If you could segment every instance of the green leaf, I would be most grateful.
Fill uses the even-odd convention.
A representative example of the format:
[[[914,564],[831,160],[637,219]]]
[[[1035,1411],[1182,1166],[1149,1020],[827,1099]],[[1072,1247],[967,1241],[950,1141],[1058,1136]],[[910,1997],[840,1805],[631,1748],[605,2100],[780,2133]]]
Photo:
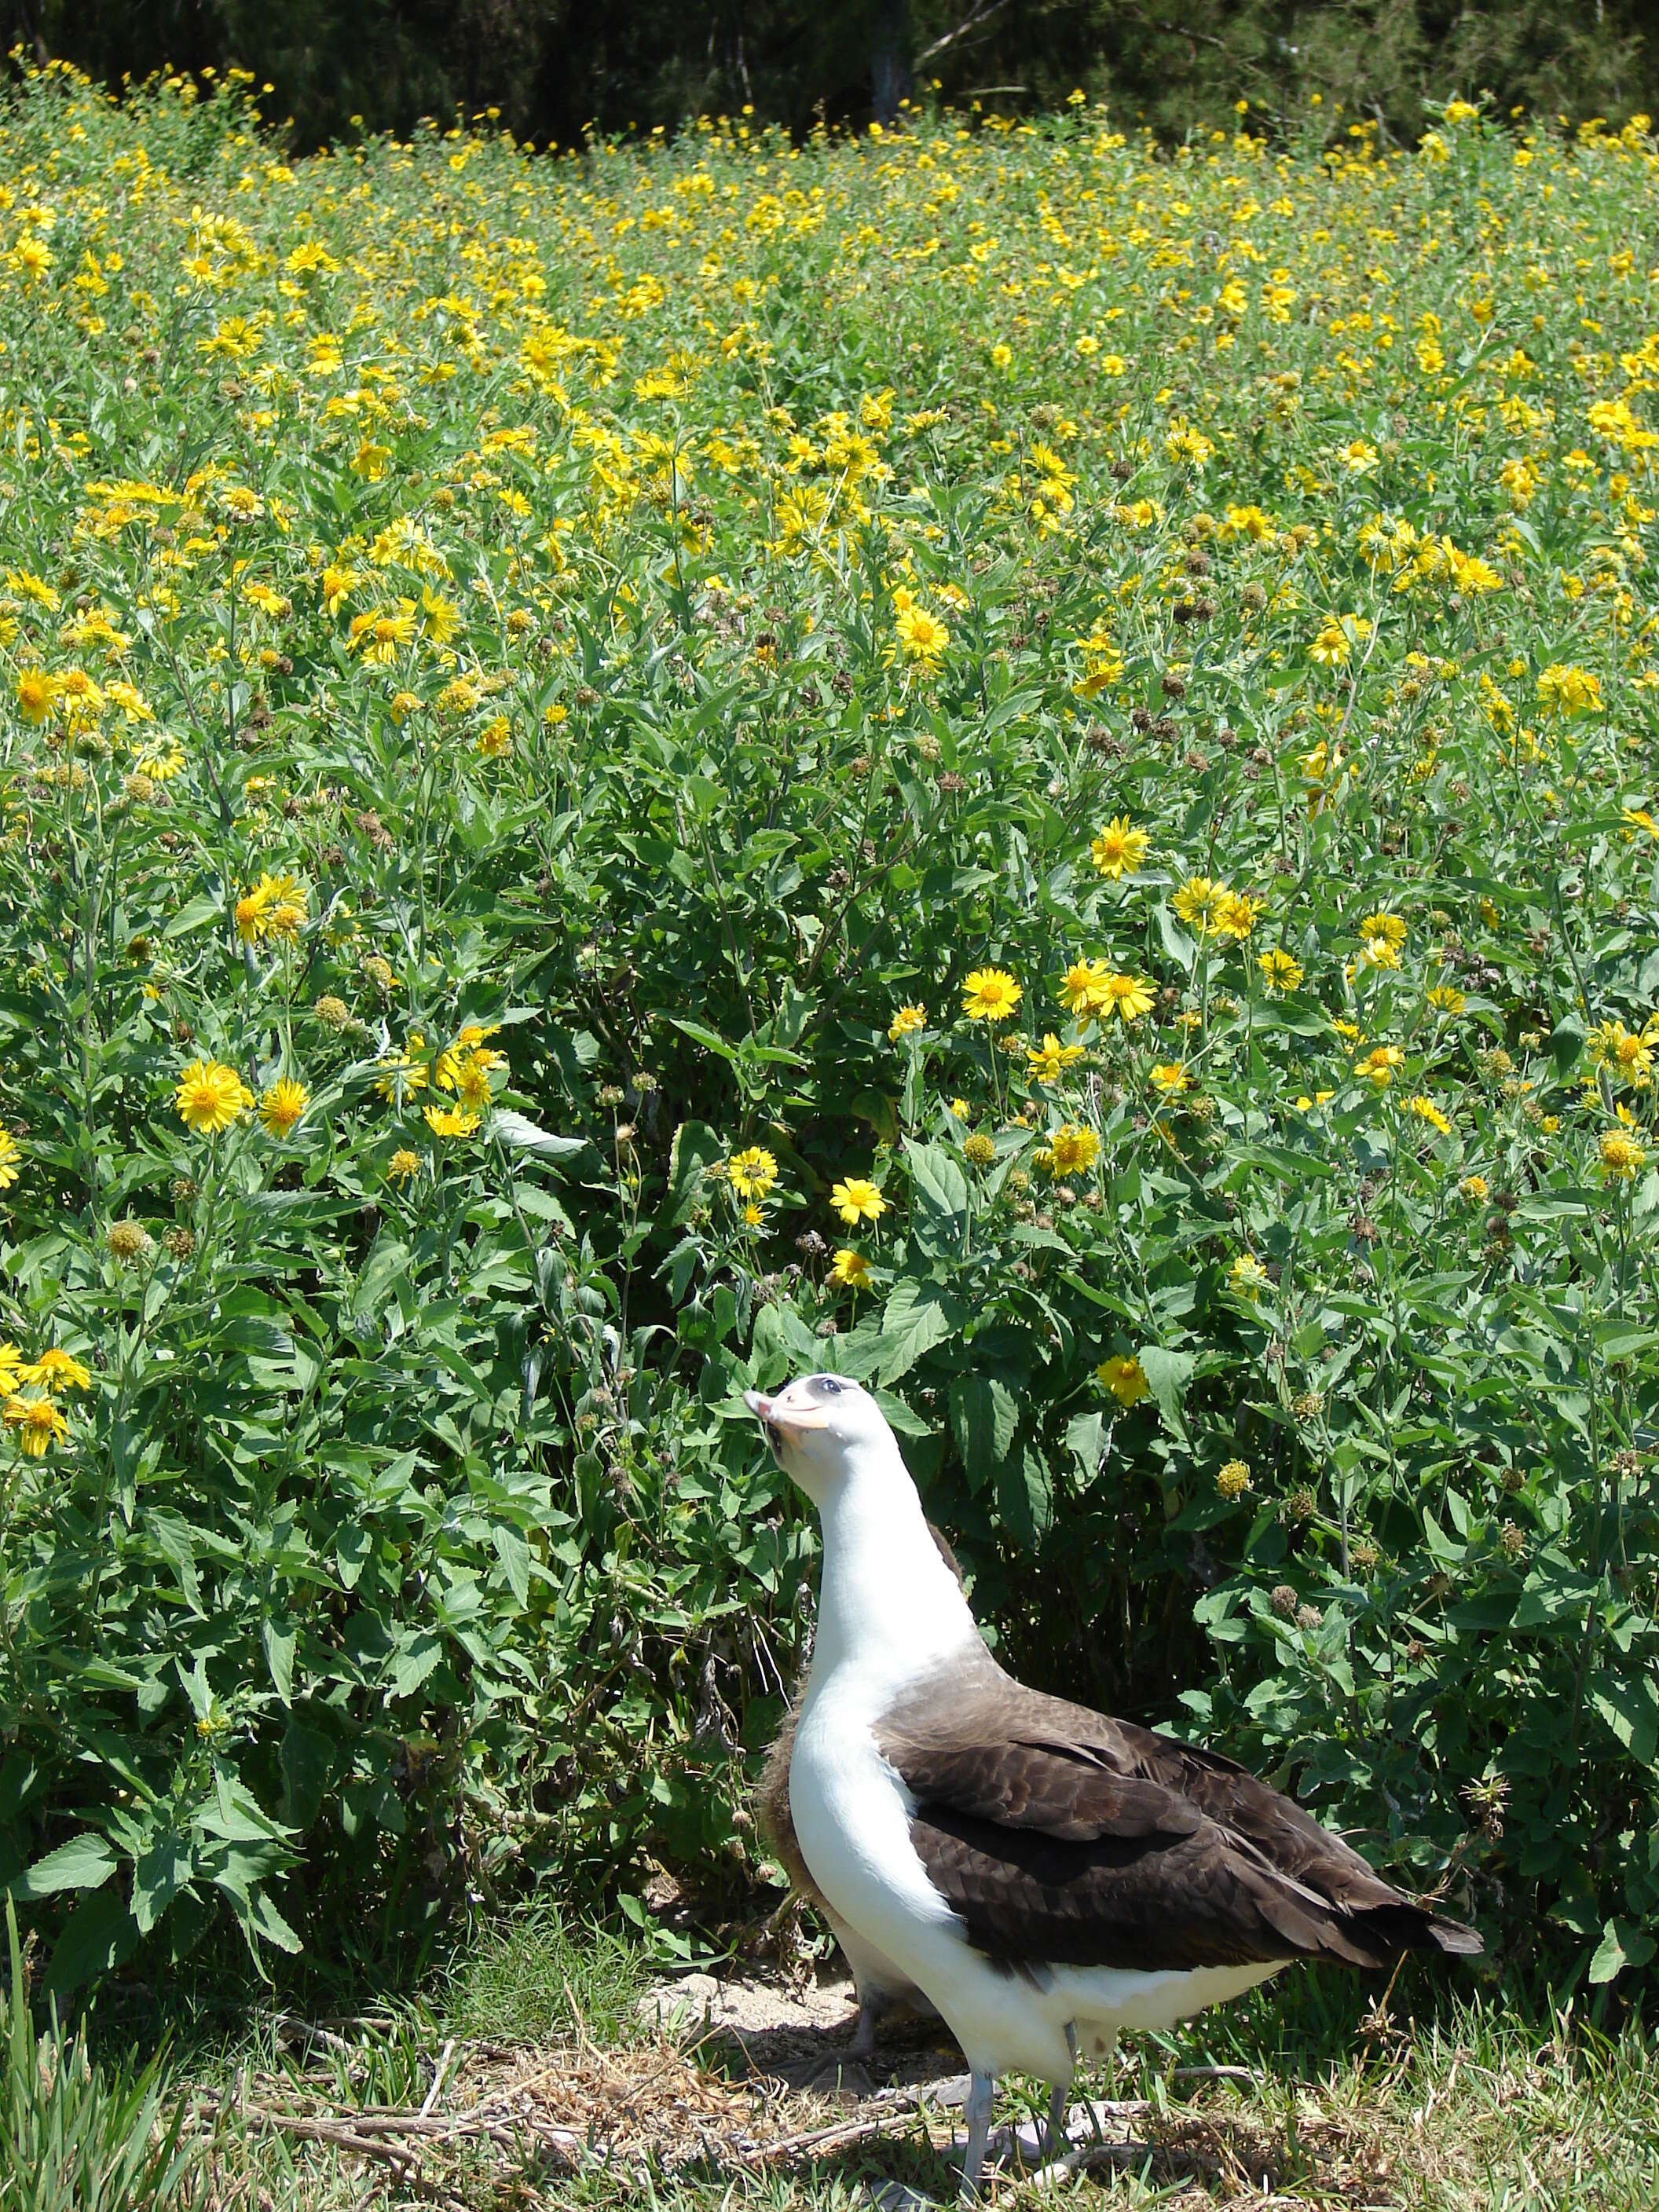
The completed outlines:
[[[50,1997],[63,1997],[121,1964],[137,1947],[140,1932],[118,1888],[111,1886],[85,1898],[70,1914],[59,1934],[45,1979],[45,1993]]]
[[[131,1895],[131,1913],[140,1934],[148,1934],[162,1916],[177,1892],[188,1882],[192,1870],[192,1855],[187,1844],[178,1835],[168,1833],[157,1839],[139,1857],[135,1867]]]
[[[295,1649],[295,1633],[290,1622],[268,1620],[262,1624],[261,1637],[273,1685],[284,1705],[291,1704],[293,1669]]]
[[[1587,1686],[1589,1702],[1617,1740],[1639,1764],[1651,1769],[1659,1757],[1659,1685],[1647,1674],[1626,1680],[1605,1669],[1594,1676]]]
[[[907,1280],[900,1283],[890,1296],[883,1314],[878,1379],[884,1385],[890,1385],[926,1352],[958,1333],[964,1317],[957,1304],[935,1285]]]
[[[395,1696],[412,1695],[438,1665],[442,1655],[441,1640],[434,1632],[426,1630],[407,1634],[401,1638],[392,1665],[392,1686]]]
[[[492,1139],[498,1139],[515,1150],[530,1152],[545,1158],[568,1158],[586,1149],[586,1139],[550,1133],[516,1111],[496,1109],[490,1114],[486,1134]]]
[[[97,1889],[115,1872],[116,1861],[109,1845],[102,1836],[85,1830],[28,1868],[26,1873],[9,1886],[9,1893],[21,1900],[33,1901],[69,1890]]]
[[[531,1555],[529,1546],[517,1529],[497,1522],[491,1529],[491,1540],[501,1564],[515,1600],[521,1607],[528,1605],[530,1588]]]
[[[290,1719],[282,1743],[280,1756],[286,1799],[285,1817],[287,1825],[301,1832],[309,1828],[316,1819],[335,1767],[336,1748],[332,1737],[296,1716]]]
[[[988,1376],[972,1374],[951,1378],[948,1396],[951,1421],[970,1490],[976,1492],[995,1479],[1013,1443],[1018,1421],[1018,1404],[1003,1383]]]
[[[683,1017],[670,1015],[671,1022],[684,1035],[730,1064],[736,1064],[739,1056],[737,1049],[717,1033],[702,1024]]]
[[[1037,1448],[1029,1443],[1002,1462],[998,1473],[996,1494],[999,1510],[1005,1524],[1026,1552],[1035,1552],[1040,1536],[1046,1532],[1052,1520],[1053,1485],[1048,1467]]]
[[[964,1241],[969,1220],[969,1188],[961,1167],[942,1146],[907,1140],[905,1148],[912,1172],[913,1230],[919,1249],[931,1257],[959,1251]]]
[[[1142,1346],[1136,1354],[1164,1422],[1176,1437],[1184,1439],[1186,1432],[1181,1402],[1195,1365],[1195,1354],[1167,1350],[1155,1346]]]
[[[164,940],[174,941],[221,919],[224,909],[220,900],[210,896],[201,896],[189,902],[166,925],[161,933]]]
[[[1595,1984],[1610,1984],[1626,1966],[1638,1969],[1647,1965],[1656,1954],[1655,1936],[1621,1918],[1609,1918],[1606,1921],[1601,1942],[1589,1966],[1589,1980]]]

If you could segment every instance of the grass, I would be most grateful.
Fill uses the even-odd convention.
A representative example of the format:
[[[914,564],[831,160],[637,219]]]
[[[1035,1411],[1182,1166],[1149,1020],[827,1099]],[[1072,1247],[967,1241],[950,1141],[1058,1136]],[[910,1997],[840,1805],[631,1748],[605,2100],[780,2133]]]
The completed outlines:
[[[383,2188],[391,2204],[414,2200],[414,2182],[385,2160],[370,2170],[348,2148],[262,2125],[262,2113],[350,2130],[356,2115],[421,2106],[441,2063],[447,2085],[432,2110],[441,2118],[476,2108],[482,2094],[518,2084],[520,2115],[489,2140],[423,2146],[421,2179],[460,2212],[509,2203],[699,2212],[867,2203],[866,2186],[893,2179],[948,2201],[954,2174],[947,2123],[896,2113],[881,2136],[751,2171],[719,2152],[720,2140],[775,2141],[832,2122],[848,2109],[813,2093],[757,2092],[720,2049],[673,2049],[641,2025],[637,2000],[651,1978],[644,1949],[611,1930],[577,1926],[545,1904],[519,1913],[430,1978],[427,1989],[372,2016],[305,2022],[272,2006],[254,2013],[234,2040],[181,2044],[171,2094],[195,2113],[196,2155],[172,2192],[62,2199],[63,2205],[279,2206],[283,2212],[357,2212]],[[1113,2081],[1080,2082],[1079,2093],[1138,2101],[1126,2121],[1139,2152],[1127,2170],[1078,2179],[1070,2192],[1123,2206],[1218,2207],[1268,2192],[1279,2204],[1396,2206],[1422,2212],[1645,2212],[1659,2194],[1659,2109],[1654,2098],[1655,2038],[1635,2020],[1607,2036],[1563,2009],[1548,2021],[1489,1996],[1466,2005],[1442,1988],[1420,2020],[1348,1978],[1308,1973],[1164,2037],[1130,2041]],[[593,2142],[616,2136],[616,2155],[545,2160],[549,2116],[585,2135]],[[999,2100],[999,2118],[1037,2114],[1036,2085],[1010,2081]],[[998,2202],[1040,2201],[1028,2185],[1003,2180]],[[0,2208],[59,2201],[18,2197],[0,2175]]]

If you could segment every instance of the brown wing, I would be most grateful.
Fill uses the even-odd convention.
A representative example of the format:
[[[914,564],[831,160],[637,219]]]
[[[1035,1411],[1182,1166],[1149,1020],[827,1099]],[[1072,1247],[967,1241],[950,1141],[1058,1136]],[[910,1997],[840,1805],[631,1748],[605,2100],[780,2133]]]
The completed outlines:
[[[1023,1688],[986,1656],[902,1702],[881,1730],[882,1748],[916,1800],[911,1834],[931,1880],[963,1917],[975,1947],[999,1958],[1152,1971],[1326,1956],[1358,1966],[1389,1966],[1404,1948],[1478,1951],[1480,1936],[1413,1905],[1294,1803],[1218,1756]]]

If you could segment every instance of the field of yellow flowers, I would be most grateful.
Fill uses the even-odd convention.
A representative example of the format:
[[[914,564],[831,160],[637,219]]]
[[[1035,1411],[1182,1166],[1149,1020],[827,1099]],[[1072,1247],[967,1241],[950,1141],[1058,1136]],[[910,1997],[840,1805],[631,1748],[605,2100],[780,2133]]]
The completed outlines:
[[[1644,119],[1567,138],[1452,105],[1416,150],[1316,110],[1295,147],[1237,131],[1165,155],[1085,105],[1041,125],[945,113],[886,136],[796,146],[737,121],[570,156],[450,131],[285,161],[240,88],[157,83],[120,103],[53,70],[21,76],[0,113],[0,971],[4,1440],[0,1446],[0,1877],[48,1936],[58,1989],[237,1923],[255,1947],[344,1946],[538,1880],[644,1914],[653,1866],[718,1900],[762,1869],[744,1790],[810,1626],[811,1534],[741,1411],[741,1387],[833,1364],[878,1387],[1006,1650],[1046,1684],[1223,1741],[1529,1959],[1604,1984],[1648,1965],[1659,1927],[1655,1272],[1659,862],[1659,159]]]

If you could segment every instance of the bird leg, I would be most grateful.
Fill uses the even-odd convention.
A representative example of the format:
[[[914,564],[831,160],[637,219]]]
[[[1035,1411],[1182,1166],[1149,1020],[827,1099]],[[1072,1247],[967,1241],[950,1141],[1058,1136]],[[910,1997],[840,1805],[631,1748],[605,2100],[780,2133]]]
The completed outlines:
[[[976,2203],[980,2197],[980,2179],[985,2156],[994,2098],[995,2077],[992,2073],[971,2072],[964,2110],[969,2136],[964,2154],[959,2202],[965,2205]]]
[[[1063,2155],[1070,2148],[1066,2125],[1066,2112],[1078,2056],[1075,2023],[1067,2022],[1064,2030],[1073,2071],[1065,2082],[1053,2084],[1047,2118],[1046,2130],[1048,2154],[1051,2159]]]
[[[866,2060],[874,2055],[877,2024],[889,2008],[888,2000],[882,1990],[859,1991],[859,2008],[854,2033],[844,2055],[850,2061]]]

